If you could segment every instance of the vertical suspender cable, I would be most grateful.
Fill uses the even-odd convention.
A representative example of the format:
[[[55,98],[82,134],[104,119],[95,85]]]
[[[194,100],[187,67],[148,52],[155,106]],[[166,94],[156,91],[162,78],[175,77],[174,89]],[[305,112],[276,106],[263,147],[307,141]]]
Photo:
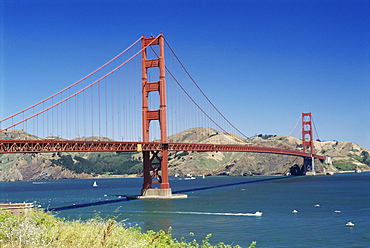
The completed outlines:
[[[114,89],[115,83],[114,76],[116,76],[116,73],[113,77],[112,75],[112,81],[110,85],[111,85],[111,105],[110,103],[111,107],[111,124],[112,122],[111,126],[112,132],[111,136],[113,136],[110,138],[117,140],[115,137],[114,132],[115,134],[114,130],[115,132],[114,125],[115,127],[114,122],[114,104],[115,106],[114,101],[115,100],[114,93]],[[117,74],[117,76],[119,72],[118,70]]]
[[[94,94],[93,88],[91,88],[91,102],[90,106],[91,120],[91,139],[94,135],[94,107],[97,108],[97,106],[94,106],[93,94]]]
[[[100,86],[101,84],[99,80],[98,87],[98,95],[97,99],[98,101],[98,136],[100,140],[101,134],[101,100],[100,102],[101,98],[101,90]]]
[[[107,84],[108,80],[109,79],[105,78],[104,83],[104,93],[105,97],[104,95],[105,101],[105,135],[108,139],[108,107],[107,104],[108,106],[108,101],[107,97],[108,99],[107,90]]]
[[[86,136],[86,91],[84,91],[83,94],[82,110],[83,118],[83,134],[82,134],[85,138]]]
[[[122,133],[121,132],[121,113],[122,115],[121,108],[121,89],[120,85],[122,81],[122,77],[123,69],[121,69],[119,75],[118,73],[117,88],[117,123],[118,138],[121,140]],[[122,140],[123,142],[123,139]]]

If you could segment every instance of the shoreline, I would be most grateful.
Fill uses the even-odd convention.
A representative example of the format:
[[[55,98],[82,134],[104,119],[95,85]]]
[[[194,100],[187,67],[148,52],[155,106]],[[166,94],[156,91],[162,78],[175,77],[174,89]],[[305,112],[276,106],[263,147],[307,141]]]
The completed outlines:
[[[52,180],[30,180],[10,181],[0,181],[1,182],[26,182],[51,181],[69,180],[84,179],[104,179],[125,178],[143,178],[143,177],[136,174],[133,174],[129,175],[102,175],[96,176],[80,175],[75,178],[67,178]],[[333,172],[333,174],[357,173],[363,173],[370,172],[370,170],[362,170],[361,172],[357,172],[354,170],[350,170],[352,171],[341,171]],[[272,175],[253,175],[253,177],[263,176],[284,177],[292,177],[283,174],[279,175],[276,174]],[[221,177],[226,175],[209,175],[211,176],[206,176],[209,177]],[[326,173],[317,173],[316,175],[318,176],[325,175],[330,175]],[[229,176],[229,175],[226,177],[252,177],[250,176]],[[171,178],[175,178],[173,175]],[[198,177],[202,177],[200,176],[195,176]],[[180,177],[178,178],[182,178],[184,177]]]

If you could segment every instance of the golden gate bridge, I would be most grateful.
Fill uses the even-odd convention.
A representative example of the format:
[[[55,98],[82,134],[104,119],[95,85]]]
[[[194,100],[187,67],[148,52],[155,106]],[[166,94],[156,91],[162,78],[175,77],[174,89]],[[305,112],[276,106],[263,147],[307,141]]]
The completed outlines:
[[[156,37],[142,37],[105,64],[73,84],[45,99],[0,121],[0,153],[86,152],[114,151],[119,152],[143,152],[143,176],[142,197],[173,197],[168,178],[168,151],[190,151],[205,152],[209,151],[232,152],[248,152],[282,154],[304,157],[304,170],[314,170],[314,159],[326,160],[326,157],[315,154],[313,139],[313,122],[311,113],[301,113],[301,121],[302,149],[285,148],[282,143],[270,148],[253,142],[230,122],[214,105],[191,76],[163,35],[161,34]],[[215,130],[229,136],[228,140],[213,138],[206,143],[171,142],[169,136],[193,127]],[[25,132],[33,135],[26,136],[15,135]],[[160,189],[153,188],[153,184],[160,184]],[[170,52],[165,54],[165,50]]]

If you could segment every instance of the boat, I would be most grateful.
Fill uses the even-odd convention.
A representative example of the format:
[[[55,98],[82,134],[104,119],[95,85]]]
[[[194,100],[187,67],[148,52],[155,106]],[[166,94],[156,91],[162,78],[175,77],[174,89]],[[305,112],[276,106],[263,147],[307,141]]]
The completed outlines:
[[[247,213],[246,216],[262,216],[263,213],[259,211],[254,212],[256,213]]]
[[[98,186],[96,181],[94,181],[93,186],[93,187],[97,187]]]
[[[333,212],[337,213],[341,213],[341,211],[340,210],[336,210]]]
[[[315,207],[320,207],[320,205],[318,204],[316,204]]]
[[[348,227],[353,227],[354,225],[355,224],[351,222],[347,222],[346,225]]]
[[[293,211],[291,212],[295,214],[299,212],[297,210],[293,210]]]
[[[254,213],[241,213],[233,214],[231,215],[240,216],[262,216],[263,213],[259,211],[258,211]]]
[[[187,174],[187,177],[184,178],[184,180],[192,180],[197,179],[190,174]]]
[[[195,177],[191,176],[192,177],[187,177],[183,179],[185,180],[192,180],[197,179]]]

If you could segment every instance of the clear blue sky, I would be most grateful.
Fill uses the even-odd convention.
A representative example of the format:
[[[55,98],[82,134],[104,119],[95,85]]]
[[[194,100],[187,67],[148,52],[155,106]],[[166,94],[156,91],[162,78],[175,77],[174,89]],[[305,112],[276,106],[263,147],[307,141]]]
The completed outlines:
[[[133,0],[124,1],[104,0],[99,1],[89,0],[32,0],[0,0],[0,118],[4,118],[45,98],[83,77],[113,57],[141,36],[157,35],[162,32],[192,75],[208,96],[231,121],[249,137],[257,133],[282,135],[290,132],[302,112],[312,112],[320,140],[351,141],[370,149],[370,0],[297,1],[272,1],[224,0],[220,1],[184,0],[147,1]]]

